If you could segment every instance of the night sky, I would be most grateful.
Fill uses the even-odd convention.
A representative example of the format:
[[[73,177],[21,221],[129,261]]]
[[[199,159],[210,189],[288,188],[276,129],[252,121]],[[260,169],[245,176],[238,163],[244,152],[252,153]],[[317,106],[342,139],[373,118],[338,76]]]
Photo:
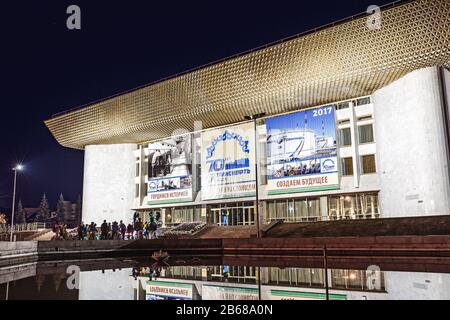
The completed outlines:
[[[1,35],[0,58],[1,95],[0,158],[0,208],[11,207],[13,176],[12,168],[17,161],[23,162],[27,169],[19,176],[18,195],[26,207],[36,207],[45,191],[53,208],[61,191],[66,199],[75,201],[82,192],[83,166],[83,152],[64,148],[58,145],[42,122],[56,113],[95,101],[271,42],[365,11],[370,4],[383,5],[392,1],[373,0],[259,1],[228,0],[224,1],[105,1],[56,0],[24,1],[2,1],[0,12],[0,31]],[[73,3],[80,6],[82,14],[82,31],[69,31],[66,26],[66,8]]]

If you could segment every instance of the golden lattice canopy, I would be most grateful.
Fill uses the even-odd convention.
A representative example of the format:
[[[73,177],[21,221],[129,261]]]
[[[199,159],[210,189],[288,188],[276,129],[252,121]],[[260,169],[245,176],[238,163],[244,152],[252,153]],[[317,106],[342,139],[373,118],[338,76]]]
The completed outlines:
[[[306,107],[368,95],[416,69],[438,65],[450,68],[450,0],[418,0],[389,6],[381,10],[381,29],[368,28],[366,16],[355,17],[239,56],[84,107],[55,116],[44,122],[61,145],[72,148],[81,149],[90,144],[138,143],[169,136],[178,128],[194,130],[194,121],[203,121],[203,129],[241,121],[246,115],[264,112],[268,115],[276,114]]]

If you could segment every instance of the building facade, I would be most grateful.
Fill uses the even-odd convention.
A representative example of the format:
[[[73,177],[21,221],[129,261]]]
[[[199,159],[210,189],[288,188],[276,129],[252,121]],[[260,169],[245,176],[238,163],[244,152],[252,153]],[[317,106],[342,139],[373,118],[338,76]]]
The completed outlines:
[[[61,145],[85,150],[83,220],[99,222],[104,219],[131,222],[135,210],[146,220],[150,211],[160,216],[164,226],[200,221],[220,225],[253,225],[258,218],[262,224],[277,220],[289,222],[441,215],[450,213],[449,128],[450,66],[450,13],[448,1],[419,0],[391,6],[382,11],[383,25],[380,30],[371,30],[366,26],[367,16],[361,16],[213,65],[118,96],[90,106],[58,115],[45,122]],[[245,120],[247,116],[262,114],[257,120]]]

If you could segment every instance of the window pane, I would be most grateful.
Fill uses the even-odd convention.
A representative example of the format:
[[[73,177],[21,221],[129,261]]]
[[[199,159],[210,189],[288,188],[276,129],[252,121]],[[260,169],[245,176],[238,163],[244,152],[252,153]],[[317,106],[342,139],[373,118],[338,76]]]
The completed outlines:
[[[351,157],[347,158],[342,158],[342,176],[352,176],[353,174],[353,162]]]
[[[136,163],[136,167],[135,171],[136,173],[136,177],[139,177],[140,175],[140,169],[139,171],[140,167],[140,164],[138,163]]]
[[[374,142],[373,129],[373,127],[371,123],[370,125],[358,126],[359,142],[360,143],[367,143]]]
[[[309,216],[310,218],[314,217],[315,218],[320,216],[320,200],[318,199],[310,199],[308,200],[309,208]]]
[[[366,155],[361,157],[362,169],[362,173],[364,174],[375,173],[376,171],[375,156],[373,155]]]
[[[343,146],[350,146],[351,144],[351,133],[350,128],[339,129],[339,137],[340,145]]]
[[[277,217],[279,218],[286,219],[287,217],[287,201],[285,200],[279,200],[281,201],[277,201],[276,204]]]

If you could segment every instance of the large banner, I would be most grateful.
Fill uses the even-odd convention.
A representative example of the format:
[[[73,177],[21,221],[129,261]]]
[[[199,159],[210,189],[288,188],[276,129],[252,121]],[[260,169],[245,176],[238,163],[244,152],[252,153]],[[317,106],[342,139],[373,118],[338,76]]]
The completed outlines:
[[[149,144],[148,167],[148,204],[156,204],[176,202],[192,201],[192,135],[185,135],[156,142]]]
[[[244,123],[246,124],[237,125],[224,128],[206,131],[202,133],[202,161],[201,165],[202,183],[202,200],[254,196],[256,192],[255,181],[256,178],[254,165],[255,157],[255,135],[253,123]]]
[[[268,186],[269,194],[278,194],[333,189],[338,189],[339,185],[335,119],[335,109],[332,105],[314,108],[299,112],[266,119],[267,137],[267,154]]]

